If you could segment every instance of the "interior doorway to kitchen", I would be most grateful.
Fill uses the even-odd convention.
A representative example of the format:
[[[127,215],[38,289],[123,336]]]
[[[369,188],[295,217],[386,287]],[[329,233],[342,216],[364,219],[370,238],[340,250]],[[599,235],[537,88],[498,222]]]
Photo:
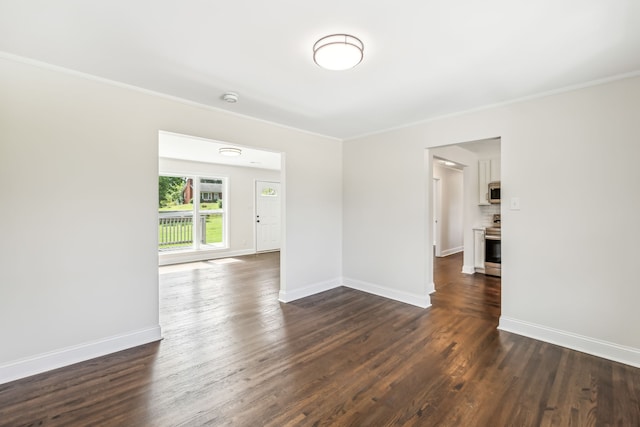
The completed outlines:
[[[499,181],[500,150],[501,138],[491,138],[489,139],[426,149],[425,157],[430,184],[428,201],[430,205],[428,211],[430,224],[429,247],[435,241],[435,250],[428,252],[432,276],[427,278],[431,290],[438,290],[438,275],[433,272],[445,265],[448,270],[454,269],[459,280],[463,282],[468,275],[483,276],[481,267],[484,267],[484,256],[479,248],[475,249],[474,228],[486,225],[491,221],[494,213],[500,213],[500,206],[482,202],[480,189],[486,187],[486,183],[480,183],[480,172],[488,172],[483,168],[488,164],[497,165],[496,174]],[[447,192],[442,177],[447,174],[462,181],[462,190],[456,190],[448,197],[456,200],[461,209],[452,208],[453,216],[461,219],[456,220],[444,213],[438,203]],[[458,229],[445,227],[443,223],[447,219],[458,225]],[[450,234],[450,242],[444,242],[445,228]],[[439,179],[440,185],[434,189],[432,182],[435,178]],[[454,173],[450,170],[443,172],[443,168],[455,169]],[[442,228],[438,237],[437,224]],[[450,274],[447,279],[440,280],[450,280]]]

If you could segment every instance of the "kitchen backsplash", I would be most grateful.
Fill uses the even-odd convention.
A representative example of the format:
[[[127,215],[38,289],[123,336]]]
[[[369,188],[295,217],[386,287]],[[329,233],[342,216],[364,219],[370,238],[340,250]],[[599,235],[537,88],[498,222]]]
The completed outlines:
[[[481,218],[481,222],[483,226],[491,226],[492,224],[494,214],[500,214],[500,204],[493,204],[491,205],[483,205],[479,206],[482,215]]]

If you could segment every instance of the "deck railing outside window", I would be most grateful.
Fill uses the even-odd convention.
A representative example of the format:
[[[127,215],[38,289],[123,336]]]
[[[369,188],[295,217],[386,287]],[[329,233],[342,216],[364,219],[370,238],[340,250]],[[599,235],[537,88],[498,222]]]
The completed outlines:
[[[190,247],[193,243],[193,216],[191,212],[177,212],[159,212],[159,249],[164,250]],[[216,237],[216,229],[221,228],[222,220],[222,212],[218,213],[208,213],[199,215],[200,227],[200,244],[211,244],[220,243],[221,239]]]

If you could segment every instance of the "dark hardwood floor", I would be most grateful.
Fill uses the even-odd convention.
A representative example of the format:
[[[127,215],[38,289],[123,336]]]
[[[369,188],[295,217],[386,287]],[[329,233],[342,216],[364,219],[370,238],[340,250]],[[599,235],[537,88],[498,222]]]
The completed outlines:
[[[197,270],[179,266],[164,268],[160,280],[164,340],[0,386],[0,426],[88,426],[200,426],[204,425],[275,426],[610,426],[640,426],[640,370],[538,341],[496,330],[500,309],[500,282],[499,278],[461,274],[462,254],[436,260],[436,289],[432,307],[426,310],[345,288],[336,289],[289,304],[278,303],[278,253],[199,263]]]

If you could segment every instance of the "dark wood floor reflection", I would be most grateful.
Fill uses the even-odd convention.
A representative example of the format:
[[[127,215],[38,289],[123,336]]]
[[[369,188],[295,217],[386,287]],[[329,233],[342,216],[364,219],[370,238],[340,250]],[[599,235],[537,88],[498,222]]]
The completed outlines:
[[[530,339],[496,330],[500,309],[500,279],[478,275],[462,275],[462,254],[436,260],[436,289],[432,307],[426,310],[345,288],[336,289],[289,304],[278,303],[278,253],[273,253],[197,264],[195,269],[178,266],[164,269],[161,275],[162,324],[165,340],[0,386],[0,426],[48,425],[181,426],[222,425],[257,426],[387,426],[640,426],[640,370]]]

